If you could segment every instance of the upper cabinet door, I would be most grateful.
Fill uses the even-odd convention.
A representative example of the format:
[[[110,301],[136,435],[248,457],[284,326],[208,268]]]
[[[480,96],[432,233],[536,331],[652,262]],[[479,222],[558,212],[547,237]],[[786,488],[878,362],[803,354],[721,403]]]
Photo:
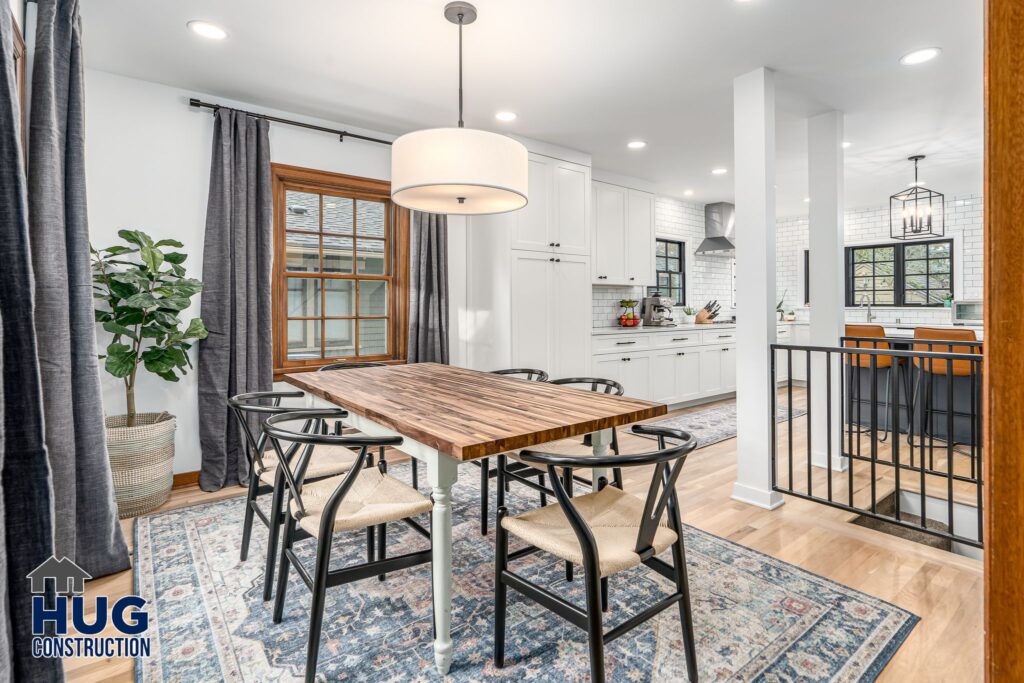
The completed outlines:
[[[554,198],[554,212],[552,220],[554,231],[555,250],[565,254],[590,255],[591,197],[591,168],[566,161],[553,160]]]
[[[633,285],[656,286],[656,280],[654,264],[655,237],[654,216],[654,196],[648,193],[628,189],[627,244],[626,252],[627,256],[626,274],[627,284]]]
[[[553,176],[554,160],[543,156],[530,154],[528,176],[528,205],[514,213],[515,217],[511,245],[513,249],[540,250],[550,250],[555,242],[555,230],[551,220],[555,216],[553,196],[554,187]]]
[[[626,275],[626,213],[628,191],[624,188],[599,182],[593,182],[594,220],[595,228],[592,257],[593,267],[593,283],[598,284],[624,284],[628,281]]]

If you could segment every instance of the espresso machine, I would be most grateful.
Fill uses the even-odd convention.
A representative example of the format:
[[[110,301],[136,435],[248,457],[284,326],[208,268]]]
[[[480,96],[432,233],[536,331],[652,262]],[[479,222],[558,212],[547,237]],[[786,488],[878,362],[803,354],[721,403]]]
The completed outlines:
[[[675,303],[673,299],[656,294],[643,298],[642,307],[643,325],[646,327],[669,326],[675,326],[672,316],[673,307]]]

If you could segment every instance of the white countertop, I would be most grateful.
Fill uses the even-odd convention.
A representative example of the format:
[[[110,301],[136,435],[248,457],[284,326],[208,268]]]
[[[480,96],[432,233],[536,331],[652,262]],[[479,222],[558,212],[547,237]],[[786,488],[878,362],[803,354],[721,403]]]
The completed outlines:
[[[735,329],[735,323],[708,324],[683,324],[672,326],[658,326],[618,327],[594,328],[592,334],[596,336],[602,335],[621,334],[636,334],[662,332],[695,331],[699,330],[722,329]]]

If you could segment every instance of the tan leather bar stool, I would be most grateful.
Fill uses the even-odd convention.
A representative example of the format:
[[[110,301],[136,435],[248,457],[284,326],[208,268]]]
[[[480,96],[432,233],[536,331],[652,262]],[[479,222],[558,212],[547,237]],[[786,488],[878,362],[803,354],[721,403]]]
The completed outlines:
[[[899,401],[898,390],[899,380],[902,376],[905,382],[904,391],[909,404],[910,393],[903,361],[888,355],[860,354],[846,355],[846,364],[848,368],[848,419],[852,419],[854,401],[857,405],[857,424],[861,426],[862,413],[861,406],[865,399],[861,395],[861,374],[870,372],[873,356],[876,372],[885,376],[884,404],[880,414],[884,420],[885,428],[880,430],[885,434],[878,440],[885,441],[892,426],[890,405]],[[846,324],[845,329],[845,336],[867,339],[881,339],[886,337],[885,329],[880,325],[866,324]],[[847,339],[843,342],[843,347],[885,350],[892,350],[892,345],[888,342]],[[858,435],[866,430],[858,428]]]

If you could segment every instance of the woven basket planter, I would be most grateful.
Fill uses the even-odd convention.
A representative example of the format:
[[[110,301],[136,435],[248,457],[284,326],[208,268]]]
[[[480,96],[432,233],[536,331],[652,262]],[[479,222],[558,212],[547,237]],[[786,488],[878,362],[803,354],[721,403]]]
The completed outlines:
[[[174,441],[176,425],[175,416],[164,413],[136,413],[135,427],[125,427],[127,415],[107,416],[106,421],[107,443],[117,505],[120,518],[132,517],[148,513],[163,504],[169,497],[173,482]]]

